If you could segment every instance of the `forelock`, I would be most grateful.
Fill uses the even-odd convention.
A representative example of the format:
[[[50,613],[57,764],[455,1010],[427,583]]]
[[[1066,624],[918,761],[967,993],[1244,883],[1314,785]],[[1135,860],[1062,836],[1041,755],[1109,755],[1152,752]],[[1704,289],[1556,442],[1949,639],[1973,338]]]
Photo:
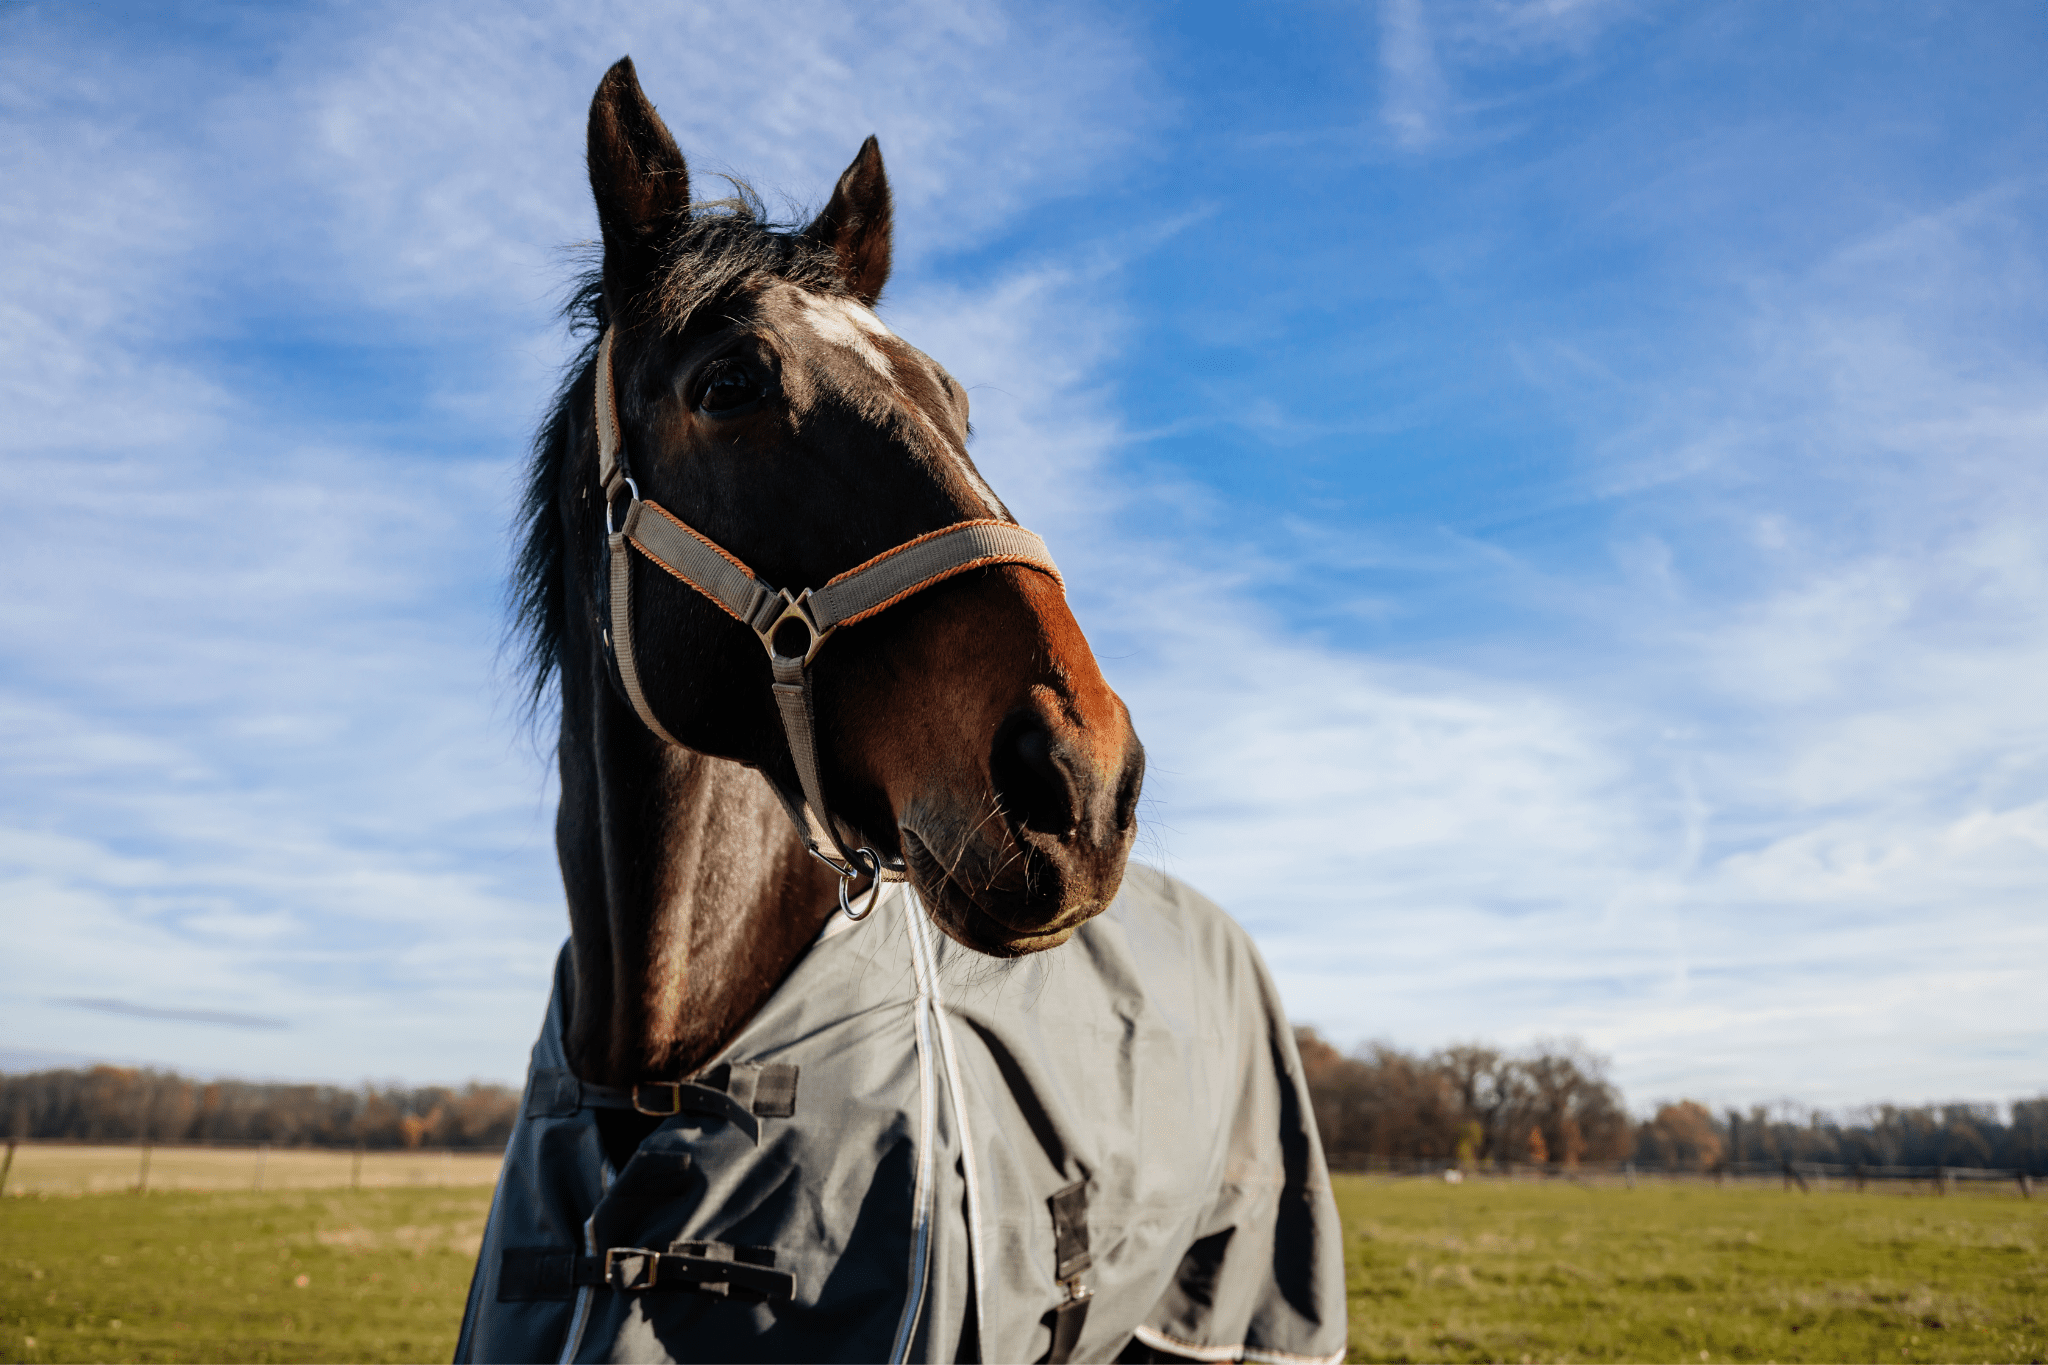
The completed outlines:
[[[845,296],[845,289],[832,251],[796,230],[770,223],[760,215],[758,201],[741,185],[738,198],[697,205],[672,236],[664,252],[665,264],[652,299],[663,331],[680,333],[702,309],[761,280],[784,280],[813,295]]]

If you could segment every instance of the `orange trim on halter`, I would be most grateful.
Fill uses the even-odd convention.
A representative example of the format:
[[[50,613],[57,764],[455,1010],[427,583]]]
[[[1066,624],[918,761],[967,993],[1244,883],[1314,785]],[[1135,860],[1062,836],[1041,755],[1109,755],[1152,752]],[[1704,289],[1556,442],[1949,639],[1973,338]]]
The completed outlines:
[[[698,593],[735,621],[748,624],[724,602],[692,579],[686,576],[651,551],[636,537],[628,535],[627,540],[649,562]],[[642,506],[659,515],[675,527],[717,554],[754,582],[759,583],[758,577],[744,564],[720,546],[692,528],[657,503],[642,499]]]
[[[953,566],[919,581],[881,603],[838,622],[837,626],[841,628],[859,623],[942,581],[968,570],[1005,564],[1016,564],[1045,573],[1064,589],[1062,577],[1043,562],[1024,554],[1009,553],[985,556]],[[1010,524],[992,521],[983,523],[961,523],[966,525],[979,524]]]
[[[659,515],[718,555],[749,578],[759,582],[758,576],[745,564],[721,546],[679,519],[659,504],[649,499],[642,499],[643,505]]]
[[[930,540],[967,528],[978,526],[1010,527],[1020,529],[1015,522],[994,518],[980,518],[955,523],[922,534],[877,555],[865,562],[835,576],[823,586],[828,588],[894,556]],[[1063,580],[1056,570],[1046,569],[1050,574],[1064,587]],[[848,618],[848,623],[859,618]],[[1030,562],[1021,559],[1016,562]]]

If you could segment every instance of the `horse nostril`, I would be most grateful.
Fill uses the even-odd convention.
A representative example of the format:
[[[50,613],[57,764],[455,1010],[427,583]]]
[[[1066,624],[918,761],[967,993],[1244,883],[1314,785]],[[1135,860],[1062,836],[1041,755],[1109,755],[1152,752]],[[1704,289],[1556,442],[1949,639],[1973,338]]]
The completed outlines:
[[[1018,825],[1044,834],[1065,835],[1077,825],[1072,782],[1054,757],[1051,734],[1036,716],[1027,714],[1014,717],[998,731],[991,756],[990,771],[996,795],[1005,813]]]
[[[1130,831],[1135,824],[1137,804],[1142,787],[1145,769],[1145,755],[1143,747],[1133,734],[1115,797],[1114,819],[1116,832],[1123,833]]]

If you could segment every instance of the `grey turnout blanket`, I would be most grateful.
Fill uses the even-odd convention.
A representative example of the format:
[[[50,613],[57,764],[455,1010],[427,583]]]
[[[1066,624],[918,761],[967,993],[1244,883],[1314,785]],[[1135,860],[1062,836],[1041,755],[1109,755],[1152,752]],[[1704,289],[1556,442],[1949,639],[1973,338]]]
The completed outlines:
[[[1215,905],[1162,873],[1132,865],[1116,902],[1059,949],[1014,963],[991,962],[940,936],[907,890],[891,889],[866,921],[834,920],[721,1058],[690,1085],[640,1089],[641,1102],[675,1112],[616,1173],[603,1158],[592,1105],[620,1098],[574,1078],[564,1054],[566,947],[489,1218],[457,1349],[457,1361],[1109,1359],[1146,1348],[1209,1360],[1340,1360],[1347,1340],[1340,1231],[1291,1029],[1249,937]]]

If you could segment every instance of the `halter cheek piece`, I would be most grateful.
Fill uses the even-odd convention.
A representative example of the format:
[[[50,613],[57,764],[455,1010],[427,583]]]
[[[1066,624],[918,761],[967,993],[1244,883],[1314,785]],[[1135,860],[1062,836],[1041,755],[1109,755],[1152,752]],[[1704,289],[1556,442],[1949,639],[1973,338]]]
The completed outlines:
[[[794,594],[763,583],[742,561],[652,501],[643,501],[630,473],[618,423],[612,361],[614,331],[607,329],[600,341],[595,384],[599,463],[609,554],[610,628],[607,641],[627,698],[647,728],[671,745],[683,746],[661,725],[645,694],[634,655],[630,546],[754,631],[769,655],[775,697],[799,784],[798,793],[773,783],[809,852],[840,875],[839,904],[849,918],[862,918],[872,910],[882,882],[906,880],[906,867],[868,847],[849,847],[824,799],[817,752],[812,662],[837,629],[859,623],[923,590],[969,569],[1017,563],[1063,582],[1041,538],[1012,523],[995,520],[966,521],[921,535],[829,580],[824,586]],[[875,877],[875,892],[858,915],[848,901],[849,884],[863,874]],[[622,492],[629,497],[623,522],[614,530],[612,509]]]

